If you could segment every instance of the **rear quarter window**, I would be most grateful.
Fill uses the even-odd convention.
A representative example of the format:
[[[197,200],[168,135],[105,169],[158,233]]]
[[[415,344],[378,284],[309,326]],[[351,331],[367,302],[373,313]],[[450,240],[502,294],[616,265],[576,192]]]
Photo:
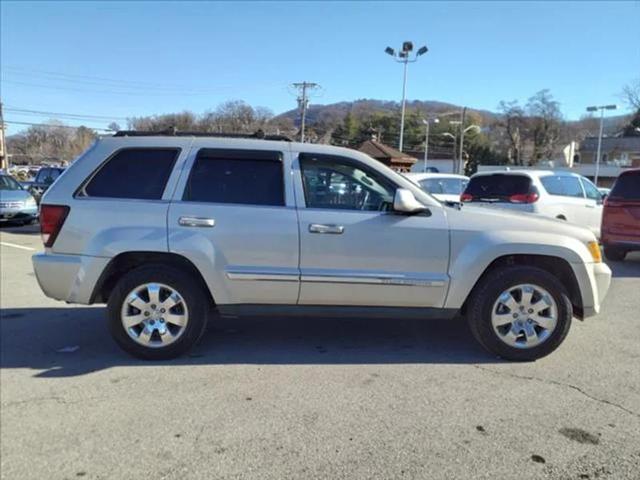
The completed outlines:
[[[565,196],[581,198],[585,196],[584,195],[580,181],[577,177],[557,175],[548,175],[540,178],[541,183],[547,192],[551,195]]]
[[[615,183],[613,188],[609,196],[611,198],[617,198],[629,200],[640,200],[640,171],[638,172],[630,172],[620,175]]]
[[[177,159],[180,149],[147,149],[136,148],[120,150],[116,153],[102,165],[79,192],[79,196],[109,198],[156,200],[161,199],[168,180]]]
[[[482,175],[471,178],[465,190],[465,193],[473,195],[474,199],[482,200],[483,199],[496,199],[507,198],[513,195],[522,194],[529,194],[531,186],[531,180],[528,176],[522,175],[496,174],[491,175]]]

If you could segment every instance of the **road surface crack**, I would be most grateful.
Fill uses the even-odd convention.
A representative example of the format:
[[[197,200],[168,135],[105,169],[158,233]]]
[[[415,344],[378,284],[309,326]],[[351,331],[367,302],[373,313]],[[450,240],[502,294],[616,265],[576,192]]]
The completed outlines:
[[[568,383],[532,376],[519,375],[507,372],[502,372],[478,365],[473,365],[475,368],[495,374],[524,380],[535,381],[548,384],[555,385],[571,389],[596,402],[614,407],[638,418],[640,418],[640,413],[635,412],[621,405],[611,401],[593,396],[578,386]]]

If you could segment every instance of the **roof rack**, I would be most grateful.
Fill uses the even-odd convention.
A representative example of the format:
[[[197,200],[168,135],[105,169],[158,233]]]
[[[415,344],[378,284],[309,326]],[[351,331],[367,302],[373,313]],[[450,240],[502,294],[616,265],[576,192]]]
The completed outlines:
[[[291,138],[284,135],[266,135],[263,130],[258,130],[252,134],[234,133],[197,132],[191,131],[180,131],[173,127],[168,129],[160,131],[148,131],[126,130],[121,130],[116,132],[112,137],[136,137],[159,136],[165,136],[188,137],[192,136],[199,137],[230,138],[235,138],[258,139],[274,141],[285,141],[292,142]]]

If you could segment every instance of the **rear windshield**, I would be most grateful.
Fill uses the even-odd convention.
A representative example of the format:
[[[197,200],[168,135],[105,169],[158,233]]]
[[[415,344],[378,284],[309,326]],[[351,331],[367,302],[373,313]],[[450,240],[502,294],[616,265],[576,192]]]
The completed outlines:
[[[610,198],[620,198],[630,200],[640,200],[640,171],[636,172],[630,172],[620,175],[617,180],[610,194]]]
[[[494,200],[501,200],[517,194],[526,194],[530,193],[531,181],[529,177],[522,175],[497,174],[483,175],[471,178],[464,193],[473,195],[473,201]]]

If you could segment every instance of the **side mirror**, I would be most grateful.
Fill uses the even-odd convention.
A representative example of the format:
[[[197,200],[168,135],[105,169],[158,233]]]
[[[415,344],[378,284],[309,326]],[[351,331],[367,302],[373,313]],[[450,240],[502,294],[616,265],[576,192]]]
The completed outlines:
[[[426,206],[417,201],[412,192],[408,189],[398,188],[395,193],[393,205],[394,211],[410,214],[416,214],[424,212],[428,210]]]

